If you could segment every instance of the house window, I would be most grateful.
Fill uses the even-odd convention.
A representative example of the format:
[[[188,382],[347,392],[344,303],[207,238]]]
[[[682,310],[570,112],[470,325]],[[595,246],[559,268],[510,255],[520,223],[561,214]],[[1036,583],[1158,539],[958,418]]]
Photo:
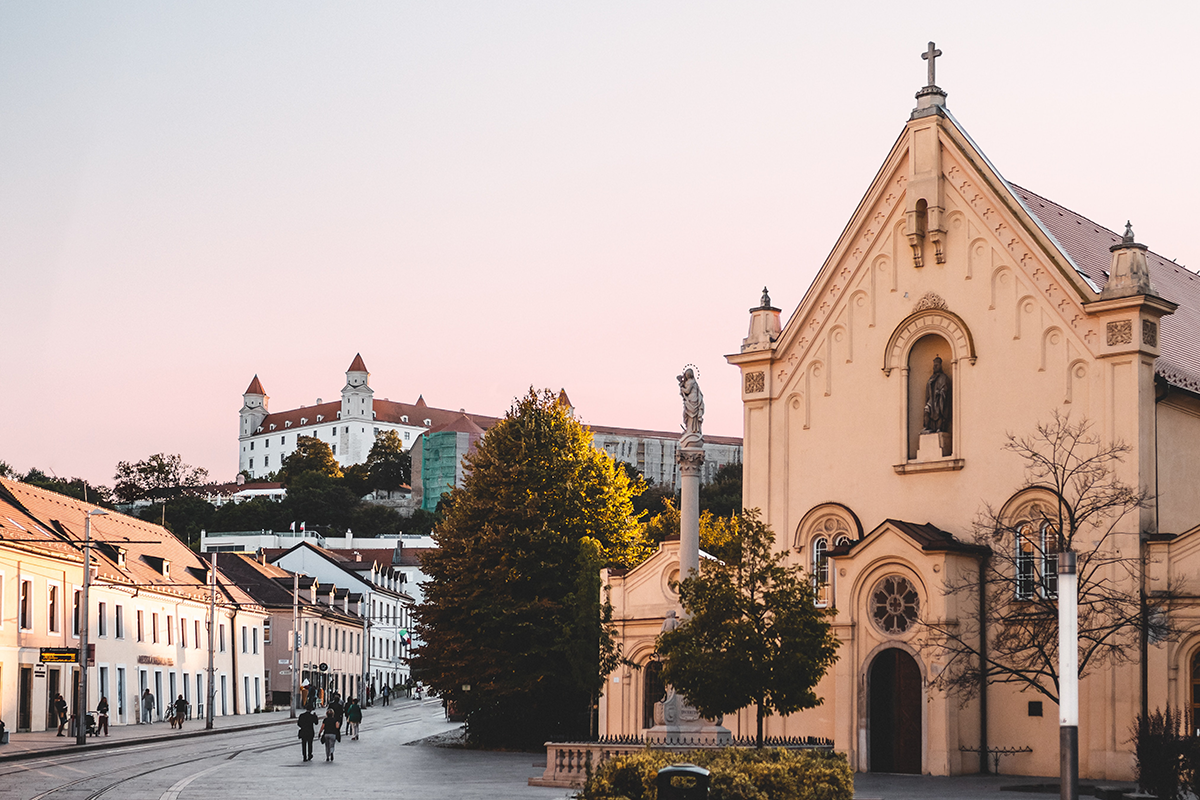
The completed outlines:
[[[32,586],[31,581],[23,580],[20,585],[19,618],[19,628],[23,630],[32,630],[31,606],[32,598]]]
[[[219,628],[219,648],[220,652],[225,652],[226,650],[225,625],[220,623]]]
[[[144,641],[144,612],[139,609],[136,613],[136,641],[140,642]]]
[[[98,613],[97,620],[98,636],[103,637],[107,636],[107,621],[106,602],[98,602]]]
[[[172,615],[167,615],[166,622],[167,644],[171,646],[174,642],[174,621]]]
[[[254,460],[252,456],[249,460],[249,469],[253,470],[254,466]]]
[[[255,442],[251,440],[250,445],[250,450],[253,451]]]
[[[48,585],[48,632],[59,632],[59,623],[58,618],[59,612],[58,587],[54,585]]]
[[[124,639],[123,610],[123,605],[116,605],[114,610],[115,612],[115,638],[120,639]]]
[[[410,432],[405,430],[404,435],[404,439],[409,441],[410,437]]]
[[[196,620],[194,623],[194,641],[196,647],[201,647],[201,634],[200,621]]]
[[[180,644],[181,648],[187,648],[187,620],[181,617],[180,622]]]
[[[269,447],[270,441],[270,439],[268,438],[264,440],[264,447]]]
[[[73,595],[72,631],[72,635],[77,638],[80,634],[80,602],[81,590],[74,590]]]
[[[286,444],[286,438],[285,436],[281,436],[281,446]]]
[[[337,445],[336,443],[332,445],[332,454],[336,456],[337,452]]]
[[[265,467],[269,467],[269,455],[265,455],[263,461],[263,466]]]
[[[885,633],[897,634],[907,632],[915,623],[919,615],[919,597],[915,588],[907,578],[896,575],[881,579],[871,594],[870,605],[873,620],[877,627]]]
[[[245,653],[249,652],[248,647],[248,634],[246,626],[242,626],[241,632],[242,634],[242,652]]]
[[[159,622],[157,613],[152,613],[151,618],[151,639],[152,643],[158,643],[159,631]]]
[[[263,644],[271,644],[271,618],[266,618],[263,623]]]

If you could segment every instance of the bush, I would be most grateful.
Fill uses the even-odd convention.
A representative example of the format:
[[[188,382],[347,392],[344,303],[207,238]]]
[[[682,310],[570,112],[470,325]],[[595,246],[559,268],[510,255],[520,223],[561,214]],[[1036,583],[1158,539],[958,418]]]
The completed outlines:
[[[1193,748],[1188,746],[1190,737],[1181,733],[1184,714],[1168,706],[1165,712],[1155,708],[1146,718],[1139,714],[1134,724],[1135,766],[1138,785],[1144,790],[1162,800],[1176,800],[1186,795],[1186,780],[1183,774],[1185,757]]]
[[[634,754],[614,757],[602,764],[576,796],[580,800],[657,800],[656,779],[658,770],[670,764],[686,762],[709,769],[711,775],[709,800],[850,800],[853,796],[853,779],[845,755],[828,751],[808,750],[723,748],[679,753],[648,749]]]

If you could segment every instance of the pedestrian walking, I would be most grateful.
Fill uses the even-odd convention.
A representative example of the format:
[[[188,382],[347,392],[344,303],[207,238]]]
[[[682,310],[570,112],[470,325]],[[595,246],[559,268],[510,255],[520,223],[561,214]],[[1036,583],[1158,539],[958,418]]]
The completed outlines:
[[[68,709],[67,704],[61,693],[56,695],[52,705],[57,718],[57,737],[64,737],[64,728],[68,721]]]
[[[187,713],[188,701],[180,694],[174,704],[173,713],[173,727],[181,729]]]
[[[146,688],[142,695],[142,718],[143,722],[149,724],[153,722],[153,714],[155,707],[155,699],[149,688]]]
[[[311,709],[307,709],[298,717],[297,724],[299,728],[298,737],[301,741],[302,747],[302,761],[311,761],[313,757],[313,744],[319,719]]]
[[[95,735],[99,736],[101,728],[107,738],[109,734],[109,704],[106,696],[102,696],[98,704],[97,709],[98,723]]]
[[[345,710],[347,722],[347,731],[352,740],[359,740],[359,729],[363,714],[362,709],[356,698],[351,698]]]
[[[385,684],[381,689],[382,705],[386,707],[389,703],[390,691],[388,685]]]
[[[334,761],[334,755],[335,743],[340,740],[340,730],[332,709],[328,709],[325,717],[321,724],[320,735],[321,741],[325,745],[327,761]]]

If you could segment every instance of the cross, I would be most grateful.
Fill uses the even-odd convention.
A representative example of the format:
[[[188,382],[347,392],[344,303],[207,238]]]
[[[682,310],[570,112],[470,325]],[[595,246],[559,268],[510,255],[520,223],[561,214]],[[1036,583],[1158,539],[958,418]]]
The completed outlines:
[[[935,59],[942,55],[942,51],[936,49],[932,41],[928,43],[928,49],[922,55],[922,59],[928,61],[928,85],[935,86]]]

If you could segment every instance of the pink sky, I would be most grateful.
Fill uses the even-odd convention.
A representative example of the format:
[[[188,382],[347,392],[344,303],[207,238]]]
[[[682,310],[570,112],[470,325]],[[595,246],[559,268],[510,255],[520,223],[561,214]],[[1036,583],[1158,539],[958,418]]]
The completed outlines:
[[[4,311],[0,353],[0,461],[110,483],[116,462],[172,451],[223,480],[235,475],[239,396],[257,372],[278,410],[337,398],[353,354],[362,352],[377,396],[498,415],[531,385],[566,389],[586,422],[677,431],[681,408],[674,377],[686,361],[698,364],[707,404],[706,432],[741,435],[737,373],[722,357],[737,350],[764,283],[787,316],[794,310],[908,117],[926,73],[920,54],[930,38],[944,51],[937,70],[951,110],[1005,177],[1116,230],[1132,218],[1139,241],[1195,270],[1200,265],[1194,217],[1200,172],[1196,4],[1010,2],[999,7],[954,3],[544,3],[7,3],[0,6],[0,271]]]

